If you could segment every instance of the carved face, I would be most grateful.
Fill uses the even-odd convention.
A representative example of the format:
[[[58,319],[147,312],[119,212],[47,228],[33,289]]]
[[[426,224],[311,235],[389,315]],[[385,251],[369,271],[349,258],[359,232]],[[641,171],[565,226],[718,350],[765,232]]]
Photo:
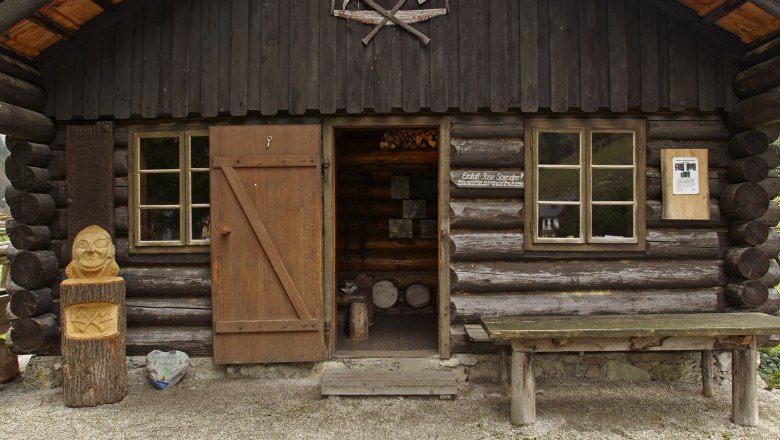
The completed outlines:
[[[112,245],[110,238],[98,232],[86,232],[78,235],[77,240],[73,247],[73,258],[79,266],[85,269],[96,269],[106,264],[110,256],[110,249]]]

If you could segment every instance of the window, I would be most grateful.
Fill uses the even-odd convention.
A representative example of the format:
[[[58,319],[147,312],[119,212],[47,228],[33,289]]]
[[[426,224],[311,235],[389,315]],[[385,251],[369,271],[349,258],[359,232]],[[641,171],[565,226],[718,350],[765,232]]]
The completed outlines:
[[[207,251],[209,242],[209,147],[208,130],[153,131],[131,131],[132,146],[131,151],[131,241],[134,251]]]
[[[526,130],[526,170],[527,174],[526,207],[526,247],[530,250],[642,250],[644,246],[644,120],[562,120],[529,120]]]

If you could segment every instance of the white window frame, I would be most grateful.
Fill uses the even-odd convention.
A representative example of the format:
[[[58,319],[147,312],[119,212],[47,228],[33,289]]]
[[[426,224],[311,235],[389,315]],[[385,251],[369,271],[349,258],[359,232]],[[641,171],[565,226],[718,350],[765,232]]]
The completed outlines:
[[[128,131],[131,147],[129,153],[129,163],[130,225],[129,229],[130,243],[130,251],[136,253],[166,253],[209,252],[210,239],[193,239],[191,213],[193,208],[209,208],[211,203],[192,203],[192,172],[209,172],[209,168],[191,168],[191,138],[196,137],[209,137],[208,129],[203,127],[175,129],[168,128],[160,129],[145,127],[135,127]],[[141,191],[140,178],[142,174],[169,173],[179,173],[179,203],[167,205],[141,205]],[[141,140],[147,138],[164,138],[162,137],[179,138],[179,168],[167,169],[141,170],[141,157],[140,150]],[[179,209],[179,224],[180,238],[175,240],[141,240],[141,212],[145,209]]]
[[[525,213],[526,250],[605,251],[622,251],[645,250],[645,121],[636,119],[528,119],[526,125],[525,167],[526,171]],[[592,165],[591,141],[593,133],[632,133],[634,138],[633,165]],[[579,163],[574,165],[538,164],[538,138],[541,132],[574,133],[579,134],[580,156]],[[538,169],[579,169],[579,197],[577,201],[539,202]],[[592,201],[592,171],[599,169],[633,169],[633,199],[629,201]],[[610,206],[612,205],[624,206],[632,205],[634,222],[633,229],[633,237],[608,237],[592,236],[592,206]],[[579,237],[543,237],[539,227],[540,205],[571,205],[580,207],[579,222]]]

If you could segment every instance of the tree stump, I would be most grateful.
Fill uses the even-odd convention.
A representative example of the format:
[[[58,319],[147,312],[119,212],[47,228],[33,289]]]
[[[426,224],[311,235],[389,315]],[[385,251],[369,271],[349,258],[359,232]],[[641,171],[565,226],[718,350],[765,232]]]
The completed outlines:
[[[6,383],[12,381],[19,373],[18,359],[16,355],[11,353],[6,349],[4,340],[0,338],[0,384]],[[5,333],[8,328],[8,323],[5,314],[5,310],[8,298],[4,295],[0,295],[0,334]]]
[[[350,338],[354,340],[364,340],[369,338],[369,319],[368,312],[367,295],[357,295],[350,299],[350,327]]]
[[[69,279],[62,282],[60,289],[61,306],[63,311],[62,330],[63,383],[65,405],[69,407],[84,407],[117,402],[126,396],[127,375],[125,361],[126,316],[125,311],[125,281],[118,277],[93,279]]]
[[[0,384],[7,383],[13,380],[19,373],[18,359],[16,355],[10,353],[4,344],[0,344]]]

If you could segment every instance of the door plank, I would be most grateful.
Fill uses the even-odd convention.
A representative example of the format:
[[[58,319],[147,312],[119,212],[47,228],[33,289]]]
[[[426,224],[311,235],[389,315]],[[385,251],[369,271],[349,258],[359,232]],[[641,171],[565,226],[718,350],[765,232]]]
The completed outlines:
[[[322,275],[322,206],[320,165],[321,125],[245,125],[240,126],[215,126],[210,128],[211,184],[211,224],[214,231],[211,238],[213,325],[213,357],[216,364],[292,362],[308,362],[320,360],[324,354],[324,324],[314,329],[279,331],[262,331],[279,325],[279,321],[292,321],[305,328],[308,321],[323,320]],[[239,196],[249,203],[274,243],[275,249],[299,292],[312,319],[301,319],[262,244],[258,239],[252,222],[247,219],[246,209],[239,201]],[[226,164],[243,188],[235,191],[223,169],[215,164]],[[217,332],[234,325],[248,331],[225,333]],[[251,163],[270,166],[230,166],[241,158],[241,165]],[[302,162],[302,166],[287,166],[291,162]],[[277,159],[281,156],[289,156],[280,164]],[[267,136],[272,136],[273,141],[267,146]]]
[[[308,320],[313,318],[302,299],[301,295],[294,283],[282,260],[276,247],[254,208],[246,190],[235,171],[232,167],[222,167],[225,176],[237,198],[268,258],[296,312],[301,319]]]
[[[215,333],[256,333],[261,332],[320,331],[323,324],[321,320],[265,320],[249,321],[246,320],[242,321],[220,321],[215,324],[214,329]]]
[[[250,157],[240,156],[225,156],[215,157],[213,161],[213,168],[231,167],[304,167],[316,166],[316,156],[290,155],[276,155],[274,156],[254,156]]]

